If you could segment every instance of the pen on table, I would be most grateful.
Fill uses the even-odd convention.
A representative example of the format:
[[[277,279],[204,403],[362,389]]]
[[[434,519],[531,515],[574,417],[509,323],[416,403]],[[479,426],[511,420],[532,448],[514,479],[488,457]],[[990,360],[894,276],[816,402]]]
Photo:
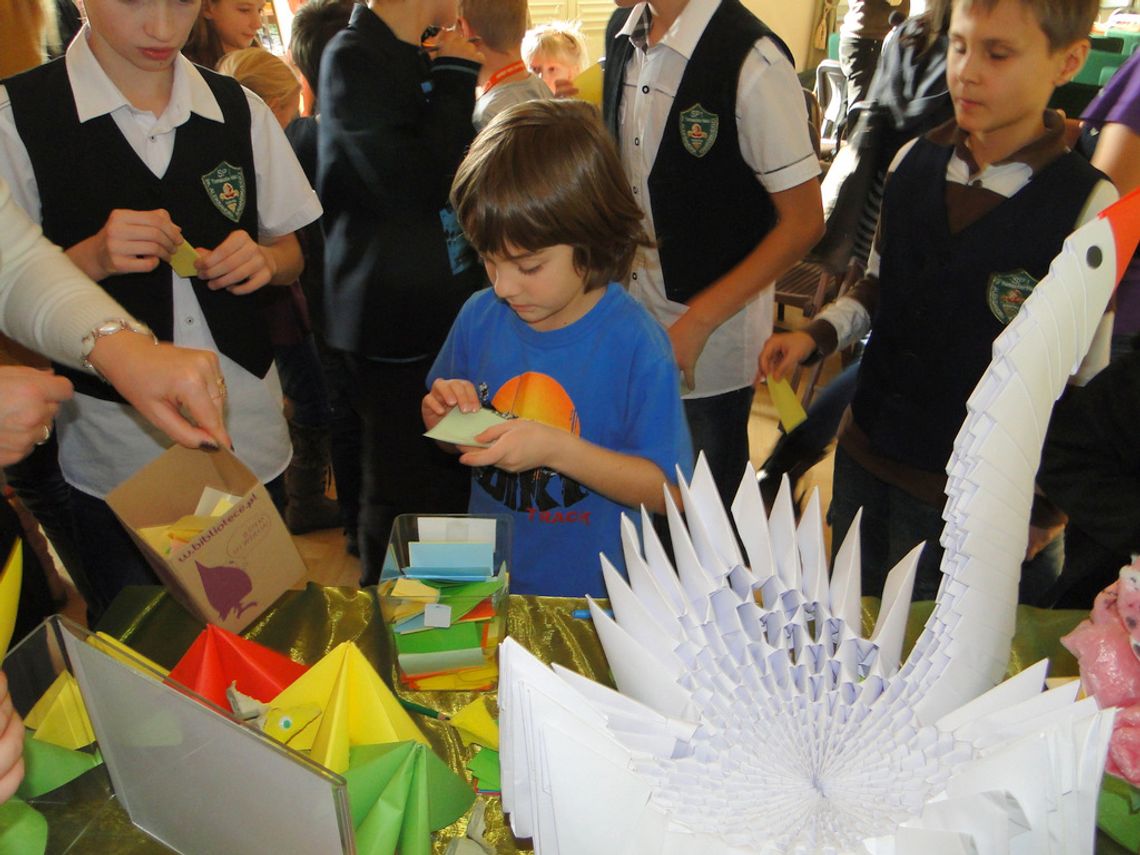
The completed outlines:
[[[578,619],[591,619],[591,614],[589,609],[574,609],[571,613],[572,617]],[[612,618],[613,614],[612,610],[606,609],[601,610],[608,616]]]
[[[396,697],[400,704],[407,710],[432,718],[443,721],[448,721],[451,717],[447,714],[408,700],[401,697]]]

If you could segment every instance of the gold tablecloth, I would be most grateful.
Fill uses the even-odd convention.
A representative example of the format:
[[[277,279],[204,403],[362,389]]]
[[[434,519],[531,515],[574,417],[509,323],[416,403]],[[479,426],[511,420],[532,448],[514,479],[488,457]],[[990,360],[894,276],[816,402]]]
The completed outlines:
[[[390,683],[394,676],[388,636],[379,615],[374,589],[324,588],[313,584],[304,590],[289,592],[244,633],[246,637],[311,665],[340,643],[352,639]],[[546,662],[558,663],[599,682],[612,685],[604,656],[591,621],[573,618],[573,610],[585,607],[584,599],[510,596],[508,623],[510,636]],[[173,667],[203,627],[160,588],[128,588],[115,602],[99,627],[165,667]],[[1043,610],[1019,607],[1011,664],[1012,673],[1046,656],[1053,660],[1052,674],[1076,674],[1075,662],[1057,640],[1085,616],[1084,612]],[[94,849],[83,845],[71,852],[128,853],[137,854],[167,851],[130,826],[117,803],[99,814],[118,811],[120,822],[108,816],[102,824],[113,824],[114,832],[101,837]],[[472,750],[463,747],[453,729],[428,717],[415,716],[438,754],[462,775]],[[529,841],[515,841],[505,823],[497,798],[488,798],[487,837],[501,854],[530,850]],[[401,696],[444,712],[454,712],[476,697],[472,692],[401,692]],[[916,637],[934,604],[920,603],[913,606],[908,626],[907,649]],[[465,833],[465,817],[435,835],[434,852],[442,855],[450,838]],[[864,601],[864,632],[869,634],[879,603],[871,599]],[[49,814],[49,823],[75,822],[63,805]]]

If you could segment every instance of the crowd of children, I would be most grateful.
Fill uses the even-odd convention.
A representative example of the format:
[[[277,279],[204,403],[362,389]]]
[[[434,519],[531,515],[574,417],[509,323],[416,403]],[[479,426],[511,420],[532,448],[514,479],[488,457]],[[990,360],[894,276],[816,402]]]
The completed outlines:
[[[394,518],[401,513],[507,513],[514,518],[514,590],[535,594],[604,595],[597,553],[618,561],[618,519],[641,505],[659,514],[702,452],[728,505],[749,459],[748,425],[756,376],[778,377],[873,331],[840,435],[831,518],[837,544],[862,506],[865,592],[875,593],[895,559],[925,538],[918,597],[937,592],[943,468],[969,392],[988,361],[990,344],[1044,273],[1066,235],[1116,197],[1111,182],[1063,143],[1063,122],[1046,108],[1054,89],[1076,75],[1087,53],[1096,0],[954,0],[946,71],[956,119],[903,146],[887,174],[880,226],[864,279],[802,332],[773,335],[773,282],[808,252],[824,233],[819,170],[792,51],[739,0],[620,0],[605,32],[602,111],[571,97],[590,60],[580,28],[562,23],[531,28],[526,0],[311,0],[297,13],[290,50],[300,76],[257,44],[261,6],[248,0],[85,0],[87,22],[62,59],[8,79],[0,90],[0,171],[15,201],[74,262],[162,340],[217,353],[232,448],[280,501],[294,530],[340,523],[361,555],[363,584],[377,581]],[[151,573],[102,500],[106,493],[163,450],[167,441],[101,380],[61,365],[77,394],[59,407],[59,460],[95,615],[128,583],[151,581]],[[452,410],[494,409],[508,418],[466,447],[440,447],[421,435]],[[181,277],[167,264],[185,239],[197,250],[195,273]],[[1030,588],[1051,585],[1060,565],[1043,557],[1025,575]],[[323,498],[330,438],[341,513]],[[1060,552],[1038,518],[1028,551]],[[1082,383],[1106,362],[1098,342],[1075,379]]]

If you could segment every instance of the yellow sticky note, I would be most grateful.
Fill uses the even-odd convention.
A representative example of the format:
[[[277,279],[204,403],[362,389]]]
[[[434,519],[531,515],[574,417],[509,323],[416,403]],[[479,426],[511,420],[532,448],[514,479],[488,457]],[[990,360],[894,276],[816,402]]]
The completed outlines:
[[[6,562],[0,580],[0,661],[6,654],[15,628],[22,577],[22,541],[17,537]]]
[[[785,431],[789,433],[806,420],[807,415],[798,397],[787,379],[775,380],[770,377],[767,381],[768,391],[777,410],[779,419]]]
[[[579,90],[576,98],[583,100],[600,107],[603,99],[603,71],[601,65],[595,63],[583,71],[573,80],[573,85]]]
[[[497,723],[491,716],[486,706],[484,698],[480,697],[473,701],[451,716],[448,723],[457,730],[464,745],[475,743],[494,750],[499,749],[499,731]]]
[[[95,741],[95,736],[75,678],[67,671],[63,671],[29,712],[25,720],[27,727],[35,729],[34,739],[74,750],[84,747]]]
[[[190,541],[204,530],[215,523],[217,519],[207,516],[187,515],[168,526],[168,535],[171,540]]]
[[[188,241],[183,240],[172,255],[170,265],[180,277],[189,278],[197,274],[195,263],[199,257],[196,251]]]

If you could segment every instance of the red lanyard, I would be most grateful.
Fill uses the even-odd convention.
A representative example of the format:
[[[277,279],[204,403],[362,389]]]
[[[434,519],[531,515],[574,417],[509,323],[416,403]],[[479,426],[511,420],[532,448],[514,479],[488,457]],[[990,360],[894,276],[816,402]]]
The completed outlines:
[[[493,87],[507,78],[515,74],[526,70],[526,65],[521,59],[493,73],[482,89],[484,94],[490,91]]]

